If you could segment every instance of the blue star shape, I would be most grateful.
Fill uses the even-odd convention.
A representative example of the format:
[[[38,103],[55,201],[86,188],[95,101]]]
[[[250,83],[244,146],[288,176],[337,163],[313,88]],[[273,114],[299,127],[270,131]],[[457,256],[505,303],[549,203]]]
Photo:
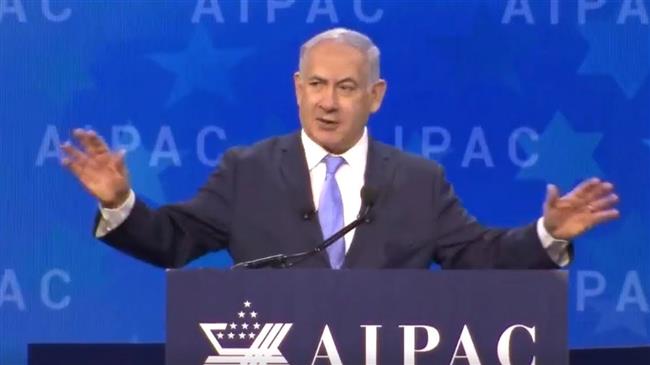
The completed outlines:
[[[602,133],[578,133],[573,130],[564,116],[560,112],[556,114],[537,141],[522,139],[519,144],[527,154],[537,154],[538,158],[535,164],[529,167],[521,168],[516,178],[526,180],[541,180],[558,185],[562,189],[569,189],[577,182],[585,178],[602,175],[601,169],[593,158],[593,154],[602,137]]]
[[[590,249],[583,253],[579,259],[585,267],[597,267],[600,271],[616,273],[621,272],[622,262],[625,266],[624,269],[646,268],[649,261],[650,263],[650,248],[647,244],[650,240],[650,229],[647,224],[647,219],[639,211],[634,211],[624,215],[622,221],[613,226],[613,230],[606,231],[602,234],[594,235],[589,235],[581,239],[585,241],[584,245]],[[616,260],[611,259],[616,256]],[[650,289],[647,294],[650,295]]]
[[[588,23],[580,27],[580,31],[589,44],[590,50],[579,70],[583,74],[601,74],[610,75],[617,83],[628,98],[634,97],[650,72],[650,38],[646,26],[634,23],[634,19],[628,18],[625,24],[618,24],[614,21],[596,21]]]
[[[229,79],[233,69],[246,57],[250,56],[254,52],[249,48],[215,49],[208,33],[203,27],[199,27],[192,37],[186,49],[177,53],[155,54],[149,56],[164,69],[176,74],[175,84],[167,101],[167,108],[195,90],[212,92],[223,97],[229,102],[233,102],[234,98]]]
[[[647,226],[647,220],[638,211],[626,216],[616,230],[595,236],[586,236],[580,244],[590,249],[577,258],[581,267],[588,267],[595,268],[608,279],[607,288],[612,288],[604,292],[601,298],[596,299],[588,305],[596,311],[598,319],[594,329],[594,334],[607,334],[612,331],[623,330],[627,333],[647,339],[649,335],[648,328],[650,328],[650,313],[644,313],[639,305],[632,303],[625,306],[619,313],[616,308],[622,286],[622,279],[612,279],[612,277],[619,277],[621,272],[629,270],[637,270],[642,287],[643,294],[647,300],[650,293],[648,285],[644,279],[647,275],[647,263],[650,259],[650,250],[647,243],[650,238],[650,230]]]
[[[648,337],[648,323],[650,319],[650,315],[639,310],[638,306],[629,305],[631,307],[620,312],[616,311],[616,300],[612,299],[593,301],[589,306],[595,309],[599,316],[599,320],[594,330],[595,334],[606,334],[609,332],[621,329],[631,334],[647,339]]]

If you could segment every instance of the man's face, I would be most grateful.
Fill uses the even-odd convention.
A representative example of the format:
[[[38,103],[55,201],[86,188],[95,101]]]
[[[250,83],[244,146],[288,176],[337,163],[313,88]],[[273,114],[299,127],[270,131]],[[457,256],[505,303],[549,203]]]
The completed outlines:
[[[331,153],[340,154],[352,147],[361,137],[370,114],[375,112],[379,109],[386,87],[385,81],[381,80],[369,87],[369,65],[366,56],[360,51],[348,45],[325,40],[312,47],[304,56],[303,71],[294,75],[294,82],[302,127],[310,138]]]

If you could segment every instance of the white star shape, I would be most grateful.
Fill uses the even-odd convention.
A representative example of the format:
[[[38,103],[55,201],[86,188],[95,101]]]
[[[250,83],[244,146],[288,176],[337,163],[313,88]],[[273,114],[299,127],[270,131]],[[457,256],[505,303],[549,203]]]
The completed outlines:
[[[255,338],[255,334],[251,332],[250,334],[249,332],[249,338],[251,339]]]
[[[234,334],[232,333],[228,333],[228,337],[229,339],[233,339],[234,338]]]
[[[218,340],[219,339],[223,339],[224,336],[223,333],[219,332],[217,335]]]
[[[245,314],[243,311],[240,311],[238,314],[239,318],[244,318]]]
[[[237,328],[237,324],[233,323],[231,323],[230,326],[231,329],[235,329]]]
[[[251,304],[251,302],[249,302],[248,300],[244,302],[244,306],[247,308],[250,308]]]
[[[244,323],[241,325],[242,329],[248,329],[248,324],[246,323]]]
[[[257,316],[257,312],[254,311],[250,313],[250,314],[252,318],[256,318]]]
[[[258,323],[256,323],[253,325],[254,329],[259,329],[260,328],[260,324]]]
[[[242,332],[242,333],[239,334],[239,338],[241,339],[245,339],[246,335],[246,334]]]

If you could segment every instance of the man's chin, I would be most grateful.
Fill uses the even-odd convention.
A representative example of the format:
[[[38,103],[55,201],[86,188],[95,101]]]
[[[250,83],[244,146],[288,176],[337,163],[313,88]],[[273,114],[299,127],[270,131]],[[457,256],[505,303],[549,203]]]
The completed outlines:
[[[330,138],[321,138],[323,137],[315,139],[315,142],[319,145],[324,149],[330,153],[336,154],[340,154],[342,150],[342,144],[340,140],[334,140]]]
[[[325,150],[332,154],[334,154],[339,155],[344,153],[352,147],[350,146],[349,146],[339,141],[338,143],[332,143],[324,145],[321,145]]]

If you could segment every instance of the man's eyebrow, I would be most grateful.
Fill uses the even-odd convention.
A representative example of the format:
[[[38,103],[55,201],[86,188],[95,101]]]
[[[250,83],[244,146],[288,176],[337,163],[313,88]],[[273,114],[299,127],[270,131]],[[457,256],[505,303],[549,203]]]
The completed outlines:
[[[348,82],[355,83],[353,84],[358,85],[358,82],[354,79],[351,77],[347,77],[337,82],[337,84],[342,84]]]
[[[353,78],[351,77],[347,77],[343,79],[336,82],[336,85],[340,85],[346,83],[353,83],[356,87],[359,83]],[[314,81],[323,82],[328,82],[328,80],[322,77],[315,75],[308,78],[309,83],[310,82]]]

